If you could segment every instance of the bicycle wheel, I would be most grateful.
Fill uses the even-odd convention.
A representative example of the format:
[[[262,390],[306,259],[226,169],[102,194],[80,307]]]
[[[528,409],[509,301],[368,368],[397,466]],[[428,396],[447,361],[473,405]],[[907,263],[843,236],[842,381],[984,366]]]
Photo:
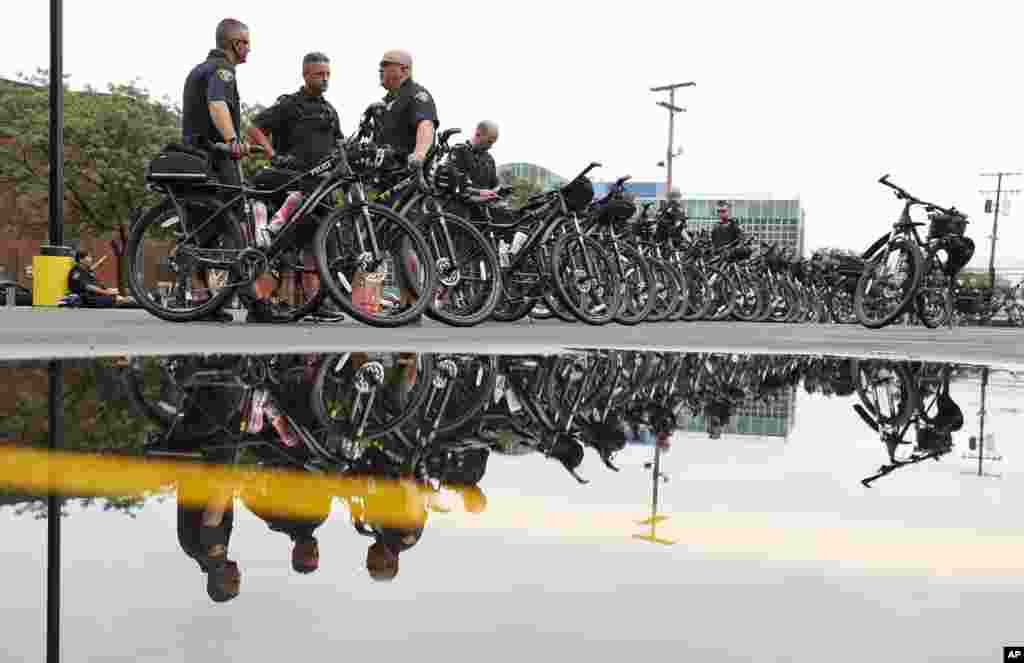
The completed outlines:
[[[181,199],[184,219],[170,199],[149,210],[132,227],[127,241],[126,254],[128,287],[137,303],[154,316],[170,322],[186,322],[201,319],[221,309],[242,282],[235,265],[246,246],[234,214],[228,209],[214,221],[206,222],[223,205],[218,199],[204,196]]]
[[[922,324],[929,329],[934,329],[940,327],[948,322],[953,312],[954,304],[951,283],[942,264],[933,259],[929,263],[914,300],[915,309]]]
[[[740,269],[738,274],[735,278],[735,305],[732,311],[732,316],[739,321],[750,322],[757,321],[763,313],[769,302],[768,294],[764,285],[764,280],[756,277],[745,269]]]
[[[705,273],[693,265],[686,265],[681,267],[687,281],[688,286],[687,297],[681,301],[678,319],[686,321],[697,321],[706,317],[713,303],[714,295],[712,288]],[[675,319],[671,315],[669,319]]]
[[[614,263],[596,240],[573,233],[567,233],[557,240],[552,250],[551,269],[556,291],[563,302],[582,322],[593,325],[603,325],[610,322],[618,311],[621,301],[617,271]]]
[[[314,247],[322,284],[335,303],[357,320],[376,327],[396,327],[404,325],[419,317],[429,306],[437,285],[436,265],[427,241],[411,222],[379,204],[339,209],[320,223],[315,236]],[[406,301],[396,302],[382,295],[385,287],[395,290],[404,283],[405,289],[399,292]],[[371,284],[371,274],[383,280],[381,288]],[[374,251],[369,233],[372,227],[378,250]]]
[[[635,325],[645,320],[655,306],[656,286],[648,260],[644,258],[636,248],[622,243],[618,248],[616,255],[619,264],[620,278],[621,305],[614,318],[616,322],[629,326]]]
[[[316,419],[331,432],[336,444],[343,443],[345,438],[353,440],[378,438],[405,424],[418,412],[426,399],[433,376],[434,362],[430,355],[406,353],[346,353],[325,358],[318,369],[311,393],[311,408]]]
[[[703,319],[714,321],[723,321],[730,317],[737,303],[737,298],[735,294],[735,286],[732,278],[717,267],[706,267],[707,279],[710,291],[710,303]]]
[[[858,281],[854,296],[854,308],[858,321],[867,328],[882,328],[904,313],[912,300],[922,277],[923,257],[919,248],[905,239],[897,239],[890,244],[888,249],[870,259]]]
[[[683,297],[682,286],[674,270],[669,269],[662,260],[648,259],[651,269],[652,278],[656,286],[656,291],[654,299],[655,303],[647,317],[649,322],[662,322],[680,307],[680,301]]]
[[[431,214],[418,224],[434,255],[438,277],[438,285],[425,313],[431,318],[452,326],[463,327],[474,326],[490,318],[502,295],[501,274],[497,255],[484,235],[468,220],[449,214]]]
[[[905,364],[874,360],[858,360],[854,359],[851,366],[857,392],[862,404],[875,418],[880,424],[898,427],[907,423],[918,408],[920,395],[909,371]]]

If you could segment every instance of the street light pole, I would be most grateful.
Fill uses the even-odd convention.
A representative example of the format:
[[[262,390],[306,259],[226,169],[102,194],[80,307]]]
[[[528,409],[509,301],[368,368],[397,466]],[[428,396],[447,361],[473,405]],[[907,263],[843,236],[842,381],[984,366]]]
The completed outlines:
[[[64,189],[64,145],[63,134],[64,112],[63,63],[63,23],[62,0],[51,0],[50,5],[51,38],[50,45],[49,101],[49,246],[59,247],[63,245]]]
[[[675,91],[680,88],[696,86],[696,82],[690,82],[673,84],[649,88],[653,92],[658,92],[669,91],[669,102],[660,101],[656,104],[669,110],[669,123],[668,142],[666,154],[667,182],[667,188],[666,195],[672,191],[673,181],[673,160],[677,156],[673,151],[674,139],[674,118],[677,113],[686,111],[686,108],[681,108],[675,105]]]

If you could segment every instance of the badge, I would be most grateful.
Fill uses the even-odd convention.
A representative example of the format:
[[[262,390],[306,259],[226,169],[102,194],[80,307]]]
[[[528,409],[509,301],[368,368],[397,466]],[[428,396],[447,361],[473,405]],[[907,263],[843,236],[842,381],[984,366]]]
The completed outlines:
[[[424,103],[430,102],[430,95],[424,90],[420,90],[415,96],[415,98]]]
[[[217,74],[220,79],[226,83],[231,83],[234,79],[234,74],[230,70],[224,69],[218,69]]]

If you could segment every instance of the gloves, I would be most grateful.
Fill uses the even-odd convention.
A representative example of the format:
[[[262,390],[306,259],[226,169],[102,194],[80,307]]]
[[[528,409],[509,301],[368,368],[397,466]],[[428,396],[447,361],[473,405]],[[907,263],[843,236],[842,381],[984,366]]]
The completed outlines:
[[[408,166],[410,170],[417,170],[421,169],[423,164],[421,160],[417,158],[416,154],[413,153],[408,156]]]
[[[296,170],[297,158],[293,155],[275,155],[271,163],[272,166],[279,169]]]

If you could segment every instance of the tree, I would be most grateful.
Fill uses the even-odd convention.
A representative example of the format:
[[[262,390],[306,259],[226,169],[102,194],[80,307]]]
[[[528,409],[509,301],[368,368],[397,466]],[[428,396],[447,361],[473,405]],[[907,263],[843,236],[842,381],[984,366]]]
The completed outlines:
[[[509,198],[510,203],[515,207],[520,207],[525,204],[527,199],[532,195],[542,192],[544,190],[537,181],[527,178],[516,177],[507,179],[502,183],[513,188],[513,193]]]
[[[166,144],[180,141],[180,110],[168,100],[154,100],[137,80],[122,84],[110,84],[105,94],[87,86],[82,92],[70,91],[65,80],[64,167],[66,203],[76,213],[67,215],[78,222],[67,225],[67,238],[74,239],[84,234],[104,235],[127,221],[133,209],[154,204],[155,196],[145,190],[143,175],[146,163]],[[0,135],[15,138],[12,144],[0,145],[0,171],[12,179],[19,194],[48,192],[49,126],[48,71],[40,69],[33,75],[18,74],[21,84],[4,87],[0,107]]]

